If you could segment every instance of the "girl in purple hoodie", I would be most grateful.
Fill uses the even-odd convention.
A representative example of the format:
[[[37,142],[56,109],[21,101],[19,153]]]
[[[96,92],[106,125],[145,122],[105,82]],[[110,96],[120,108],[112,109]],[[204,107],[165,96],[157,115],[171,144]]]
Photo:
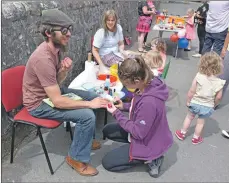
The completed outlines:
[[[109,171],[119,171],[133,167],[142,164],[147,164],[149,168],[149,174],[153,177],[158,177],[165,153],[173,145],[173,139],[172,134],[169,128],[166,113],[165,101],[168,99],[168,90],[164,82],[157,77],[153,78],[152,72],[146,64],[141,56],[138,57],[125,59],[119,68],[118,73],[120,80],[125,87],[135,89],[135,93],[131,103],[123,103],[119,99],[117,105],[111,103],[107,106],[107,110],[116,118],[117,123],[111,123],[106,125],[103,130],[104,136],[112,140],[126,143],[126,144],[109,152],[103,157],[102,164],[105,169]],[[126,116],[121,110],[129,111],[129,117]]]

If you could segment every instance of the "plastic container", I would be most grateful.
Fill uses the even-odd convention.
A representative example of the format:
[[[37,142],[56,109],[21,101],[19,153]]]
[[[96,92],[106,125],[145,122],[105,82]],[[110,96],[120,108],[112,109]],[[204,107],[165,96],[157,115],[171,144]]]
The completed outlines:
[[[117,78],[116,76],[110,75],[110,80],[111,86],[114,86],[116,84]],[[105,81],[107,77],[107,74],[99,74],[98,76],[98,80],[102,80]]]
[[[156,24],[158,24],[162,21],[165,20],[166,17],[163,15],[156,15]]]
[[[115,76],[118,80],[118,64],[113,64],[110,68],[110,75]]]

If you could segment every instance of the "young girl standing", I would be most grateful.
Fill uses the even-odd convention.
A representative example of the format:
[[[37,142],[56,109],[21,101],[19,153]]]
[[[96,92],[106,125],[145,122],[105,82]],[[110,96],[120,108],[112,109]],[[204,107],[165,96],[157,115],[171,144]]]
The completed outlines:
[[[143,56],[144,59],[146,64],[148,65],[152,72],[154,76],[160,76],[162,74],[161,70],[164,70],[162,69],[163,61],[163,60],[160,54],[160,52],[151,50],[149,51],[145,54]]]
[[[194,38],[195,40],[195,28],[194,23],[195,11],[192,9],[188,9],[187,11],[187,15],[183,17],[186,18],[187,18],[186,23],[185,30],[186,28],[186,36],[185,36],[186,38],[189,42],[188,48],[183,50],[188,51],[192,50],[191,49],[191,42]]]
[[[124,86],[135,89],[135,93],[131,103],[123,103],[119,99],[117,106],[112,103],[108,104],[107,110],[116,118],[117,123],[111,123],[106,125],[103,130],[104,136],[112,140],[127,143],[124,145],[111,151],[104,157],[103,156],[102,164],[105,169],[109,171],[119,171],[133,167],[142,164],[147,164],[149,169],[150,176],[155,177],[159,175],[165,152],[167,152],[173,143],[173,138],[170,130],[168,124],[166,113],[165,101],[168,99],[168,90],[164,82],[157,77],[153,78],[152,73],[142,57],[140,55],[139,57],[126,59],[120,66],[118,72],[119,77]],[[129,111],[129,117],[128,117],[119,110],[125,110]]]
[[[161,38],[154,38],[153,40],[152,38],[151,44],[151,48],[153,51],[157,51],[159,52],[161,56],[163,61],[162,65],[159,69],[159,73],[162,73],[166,63],[166,48],[167,50],[166,42]]]
[[[222,69],[222,59],[217,53],[213,52],[208,52],[202,56],[200,60],[199,71],[193,81],[190,89],[188,93],[187,104],[189,111],[184,121],[182,129],[175,132],[175,134],[179,140],[184,140],[189,127],[191,122],[195,118],[196,114],[198,117],[196,126],[192,141],[193,144],[200,144],[203,140],[201,136],[205,121],[206,118],[210,117],[214,110],[214,107],[218,104],[222,97],[222,89],[225,83],[225,80],[219,79],[217,76],[221,73]]]

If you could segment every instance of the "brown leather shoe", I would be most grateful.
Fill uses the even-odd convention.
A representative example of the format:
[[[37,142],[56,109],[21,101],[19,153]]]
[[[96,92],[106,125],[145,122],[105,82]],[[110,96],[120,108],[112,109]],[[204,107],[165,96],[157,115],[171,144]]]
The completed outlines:
[[[84,163],[74,160],[69,156],[67,156],[66,159],[67,164],[73,168],[76,172],[83,176],[94,176],[98,174],[99,172],[98,173],[97,169],[86,163]]]
[[[101,147],[101,143],[98,141],[94,139],[93,140],[91,149],[94,150],[100,149]]]

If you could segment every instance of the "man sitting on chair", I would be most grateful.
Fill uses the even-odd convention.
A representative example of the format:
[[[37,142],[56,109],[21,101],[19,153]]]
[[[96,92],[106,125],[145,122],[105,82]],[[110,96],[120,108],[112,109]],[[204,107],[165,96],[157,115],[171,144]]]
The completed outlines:
[[[31,115],[38,118],[43,118],[56,120],[61,122],[66,121],[71,121],[77,124],[76,125],[73,140],[67,157],[66,158],[66,162],[80,174],[83,175],[92,176],[98,174],[98,171],[93,167],[88,164],[90,160],[91,147],[96,148],[92,144],[95,127],[96,118],[92,109],[101,108],[105,108],[107,104],[106,100],[98,97],[94,93],[78,90],[64,88],[60,88],[60,84],[64,81],[72,65],[72,60],[68,57],[61,61],[60,60],[60,55],[61,51],[66,51],[65,49],[71,36],[73,21],[65,14],[57,9],[50,9],[42,11],[42,27],[41,32],[45,39],[45,41],[39,45],[30,57],[26,65],[26,68],[23,80],[23,102]],[[67,93],[73,93],[81,97],[84,100],[77,101],[61,95]],[[49,97],[54,105],[53,108],[42,100]]]

